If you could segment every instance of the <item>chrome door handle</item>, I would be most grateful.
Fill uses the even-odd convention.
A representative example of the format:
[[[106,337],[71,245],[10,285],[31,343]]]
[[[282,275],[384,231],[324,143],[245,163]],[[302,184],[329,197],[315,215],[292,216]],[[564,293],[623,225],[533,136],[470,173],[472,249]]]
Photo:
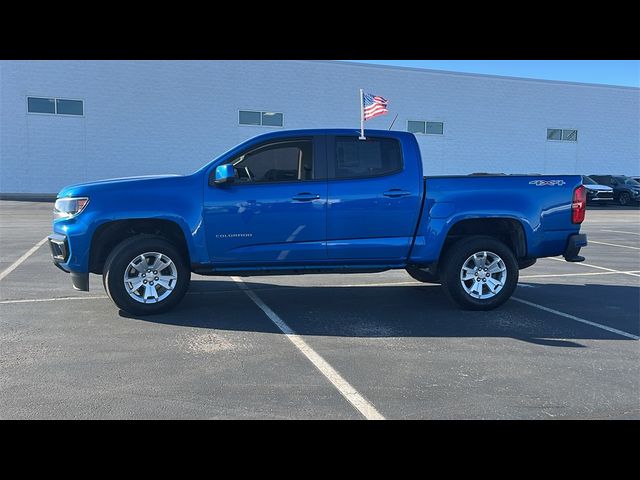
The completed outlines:
[[[392,189],[383,193],[384,196],[393,198],[397,198],[411,195],[411,192],[405,190],[397,189]]]
[[[320,199],[320,195],[318,194],[309,193],[305,192],[306,193],[300,193],[293,196],[292,198],[294,201],[298,201],[305,202],[312,201],[318,199]]]

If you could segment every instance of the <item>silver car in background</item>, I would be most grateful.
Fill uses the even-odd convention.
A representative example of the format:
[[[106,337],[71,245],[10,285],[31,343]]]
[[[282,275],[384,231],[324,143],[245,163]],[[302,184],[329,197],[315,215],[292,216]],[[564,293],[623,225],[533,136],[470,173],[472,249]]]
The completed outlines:
[[[584,174],[582,177],[582,182],[586,189],[587,195],[587,203],[593,203],[591,204],[614,202],[614,197],[613,188],[608,186],[599,184],[594,180]]]

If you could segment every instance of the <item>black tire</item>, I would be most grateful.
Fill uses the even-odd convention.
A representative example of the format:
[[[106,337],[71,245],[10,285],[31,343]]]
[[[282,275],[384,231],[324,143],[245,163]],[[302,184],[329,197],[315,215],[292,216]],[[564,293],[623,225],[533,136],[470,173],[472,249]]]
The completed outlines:
[[[183,298],[190,284],[190,270],[187,266],[184,257],[175,246],[162,237],[153,235],[141,234],[124,240],[114,248],[106,259],[103,271],[103,284],[108,295],[121,310],[134,315],[148,315],[164,313],[175,307]],[[140,255],[147,252],[158,252],[171,259],[176,268],[177,276],[172,291],[166,298],[155,303],[142,303],[133,299],[128,293],[124,283],[125,271],[133,260]]]
[[[416,280],[424,283],[428,283],[439,284],[440,282],[439,278],[435,275],[431,273],[425,271],[417,267],[407,267],[406,270],[409,275]]]
[[[618,201],[621,206],[627,206],[630,202],[631,197],[630,197],[629,193],[625,192],[621,192],[623,193],[620,193]]]
[[[513,293],[518,283],[519,271],[517,260],[510,248],[500,241],[492,237],[484,236],[473,236],[459,241],[453,245],[446,251],[441,278],[444,289],[449,299],[457,305],[466,310],[492,310],[503,304]],[[500,291],[491,298],[483,299],[472,297],[464,288],[460,276],[464,264],[473,254],[484,251],[492,252],[501,258],[506,268],[506,279]],[[483,293],[485,287],[480,286]]]

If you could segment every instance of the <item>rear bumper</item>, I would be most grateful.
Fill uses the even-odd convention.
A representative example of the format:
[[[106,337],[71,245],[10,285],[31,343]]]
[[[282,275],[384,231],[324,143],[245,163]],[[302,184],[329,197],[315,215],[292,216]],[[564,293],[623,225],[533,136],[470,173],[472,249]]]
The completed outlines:
[[[588,246],[586,234],[574,234],[569,237],[565,251],[563,255],[566,261],[571,262],[581,262],[585,260],[585,258],[578,255],[582,247]]]
[[[89,291],[89,274],[87,273],[70,271],[62,265],[67,263],[69,259],[69,245],[67,237],[64,235],[55,233],[48,236],[48,240],[54,265],[64,271],[70,273],[72,284],[74,289],[82,291]]]

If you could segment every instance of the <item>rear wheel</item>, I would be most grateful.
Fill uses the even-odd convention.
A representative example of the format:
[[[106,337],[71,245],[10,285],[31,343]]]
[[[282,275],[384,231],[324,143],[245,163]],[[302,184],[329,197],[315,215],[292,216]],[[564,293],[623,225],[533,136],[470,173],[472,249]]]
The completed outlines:
[[[169,242],[162,237],[149,235],[138,235],[125,240],[115,247],[105,262],[103,281],[105,289],[110,297],[119,308],[129,313],[137,315],[159,314],[168,311],[180,302],[187,291],[190,281],[190,271],[187,267],[183,255]]]
[[[511,249],[497,239],[491,237],[477,236],[462,240],[453,245],[447,252],[443,270],[442,280],[443,286],[450,300],[462,308],[470,310],[491,310],[503,304],[512,294],[518,282],[519,270],[517,261]]]

